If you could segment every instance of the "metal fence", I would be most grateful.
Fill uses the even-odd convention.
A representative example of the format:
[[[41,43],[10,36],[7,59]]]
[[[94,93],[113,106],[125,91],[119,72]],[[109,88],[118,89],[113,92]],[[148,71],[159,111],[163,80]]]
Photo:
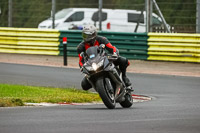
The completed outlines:
[[[175,0],[177,1],[171,0],[157,0],[157,2],[162,12],[165,19],[170,26],[171,32],[176,33],[196,33],[196,20],[199,18],[196,18],[196,8],[197,4],[196,4],[198,0]],[[161,32],[165,31],[165,29],[162,25],[162,27],[153,26],[153,32]],[[153,12],[157,13],[156,9],[154,8]]]
[[[52,4],[52,0],[0,0],[0,27],[6,27],[11,26],[9,27],[31,28],[37,28],[39,23],[44,20],[51,16]],[[177,33],[196,33],[196,25],[197,27],[196,21],[198,18],[196,13],[197,3],[198,0],[156,0],[159,7],[166,21],[170,27],[172,32]],[[145,0],[103,0],[103,8],[116,9],[131,9],[140,11],[145,10]],[[98,8],[98,0],[56,0],[55,5],[56,3],[56,12],[64,8],[73,8],[77,7],[92,8]],[[155,25],[151,25],[153,32],[165,32],[165,29],[163,25],[159,26]],[[158,14],[158,12],[154,6],[153,11],[154,13]],[[10,17],[8,16],[10,12]]]

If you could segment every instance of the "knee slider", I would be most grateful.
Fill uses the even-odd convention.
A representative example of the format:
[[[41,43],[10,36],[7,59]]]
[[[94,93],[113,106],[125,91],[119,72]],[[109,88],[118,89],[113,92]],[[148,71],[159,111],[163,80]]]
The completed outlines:
[[[81,83],[81,86],[83,90],[90,90],[88,89],[92,88],[92,86],[86,78],[84,77]]]

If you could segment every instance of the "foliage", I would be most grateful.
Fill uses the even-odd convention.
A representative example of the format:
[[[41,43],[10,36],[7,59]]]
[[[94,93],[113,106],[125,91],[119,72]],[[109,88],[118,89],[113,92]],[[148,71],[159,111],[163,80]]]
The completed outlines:
[[[157,0],[158,5],[166,19],[167,22],[172,25],[182,25],[180,24],[191,25],[191,24],[195,25],[196,21],[196,0],[175,0],[177,1],[171,0]]]

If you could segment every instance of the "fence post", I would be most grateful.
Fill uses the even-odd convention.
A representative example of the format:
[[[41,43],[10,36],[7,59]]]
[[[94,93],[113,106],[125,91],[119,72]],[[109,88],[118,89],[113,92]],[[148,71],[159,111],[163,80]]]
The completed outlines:
[[[64,66],[67,66],[67,37],[63,37],[63,54]]]
[[[153,6],[151,5],[153,5],[151,0],[145,0],[145,4],[146,16],[146,32],[149,33],[147,32],[152,32],[152,12]]]
[[[12,6],[13,2],[14,1],[10,0],[8,2],[8,27],[12,27],[12,14],[13,10],[12,12]]]
[[[102,10],[103,0],[99,0],[99,15],[98,13],[99,17],[98,15],[99,19],[99,29],[101,32],[102,28]]]
[[[56,5],[56,0],[52,0],[52,8],[51,12],[52,18],[52,29],[55,29],[55,19]]]
[[[200,0],[196,0],[196,33],[200,33]]]

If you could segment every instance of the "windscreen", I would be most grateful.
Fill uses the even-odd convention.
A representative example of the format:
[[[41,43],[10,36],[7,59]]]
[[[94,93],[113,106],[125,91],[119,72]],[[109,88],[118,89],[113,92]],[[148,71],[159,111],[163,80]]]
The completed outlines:
[[[86,54],[89,59],[95,58],[98,54],[99,51],[97,46],[93,46],[95,47],[91,47],[86,50]]]

